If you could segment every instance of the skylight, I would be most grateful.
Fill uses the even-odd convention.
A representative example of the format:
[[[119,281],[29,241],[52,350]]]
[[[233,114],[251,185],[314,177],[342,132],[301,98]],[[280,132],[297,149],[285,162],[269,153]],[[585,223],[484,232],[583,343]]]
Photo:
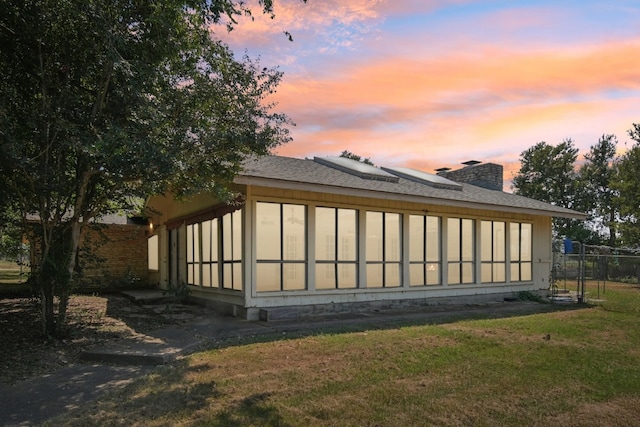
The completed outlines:
[[[360,162],[356,160],[343,157],[313,157],[316,162],[350,174],[365,179],[397,183],[399,180],[398,176],[384,171],[377,167]]]
[[[428,173],[414,169],[401,167],[389,168],[382,167],[382,169],[387,172],[412,181],[428,185],[435,188],[458,190],[462,189],[461,185],[453,181],[438,175]]]

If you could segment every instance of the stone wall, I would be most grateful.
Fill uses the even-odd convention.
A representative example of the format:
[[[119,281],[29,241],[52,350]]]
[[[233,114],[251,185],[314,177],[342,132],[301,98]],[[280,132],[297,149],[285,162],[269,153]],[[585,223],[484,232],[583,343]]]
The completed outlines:
[[[480,163],[455,170],[443,172],[439,175],[456,182],[472,184],[477,186],[494,190],[503,190],[503,167],[504,166],[492,163]]]

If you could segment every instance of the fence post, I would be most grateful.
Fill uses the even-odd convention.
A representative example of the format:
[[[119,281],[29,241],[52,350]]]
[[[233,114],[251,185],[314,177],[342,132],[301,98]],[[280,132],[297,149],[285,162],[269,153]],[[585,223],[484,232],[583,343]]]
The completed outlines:
[[[584,302],[585,290],[586,263],[586,255],[585,246],[579,242],[577,242],[579,246],[579,250],[578,281],[578,303]]]

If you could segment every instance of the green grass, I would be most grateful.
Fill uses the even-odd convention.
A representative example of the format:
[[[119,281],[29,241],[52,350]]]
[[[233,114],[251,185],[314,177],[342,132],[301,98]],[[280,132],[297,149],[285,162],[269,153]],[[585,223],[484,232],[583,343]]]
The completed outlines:
[[[28,294],[30,291],[24,284],[28,276],[29,271],[28,267],[19,268],[20,266],[14,262],[4,260],[0,260],[0,297],[22,296]]]
[[[491,426],[640,425],[636,409],[640,403],[640,317],[635,310],[627,310],[623,297],[619,306],[609,300],[609,307],[598,306],[508,318],[458,321],[446,324],[405,326],[394,329],[310,336],[301,338],[242,345],[198,353],[176,365],[163,368],[90,406],[81,408],[53,421],[51,425],[120,425],[124,419],[127,425],[288,426],[393,426],[402,425]]]

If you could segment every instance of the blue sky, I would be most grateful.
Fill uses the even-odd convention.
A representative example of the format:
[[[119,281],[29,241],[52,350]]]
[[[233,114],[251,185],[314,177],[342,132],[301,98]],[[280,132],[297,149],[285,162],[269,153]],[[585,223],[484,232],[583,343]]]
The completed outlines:
[[[263,66],[279,66],[285,77],[272,101],[297,124],[292,129],[293,141],[277,150],[278,154],[296,157],[336,155],[345,149],[370,158],[378,165],[414,167],[428,172],[442,166],[453,167],[469,159],[498,162],[505,165],[507,181],[518,168],[519,153],[543,140],[553,145],[571,137],[583,155],[604,134],[616,134],[624,151],[627,129],[640,120],[640,1],[541,1],[333,0],[285,1],[276,1],[274,21],[260,15],[253,21],[243,19],[231,34],[216,30],[237,53],[259,58]],[[287,42],[282,30],[291,31],[295,41]]]

